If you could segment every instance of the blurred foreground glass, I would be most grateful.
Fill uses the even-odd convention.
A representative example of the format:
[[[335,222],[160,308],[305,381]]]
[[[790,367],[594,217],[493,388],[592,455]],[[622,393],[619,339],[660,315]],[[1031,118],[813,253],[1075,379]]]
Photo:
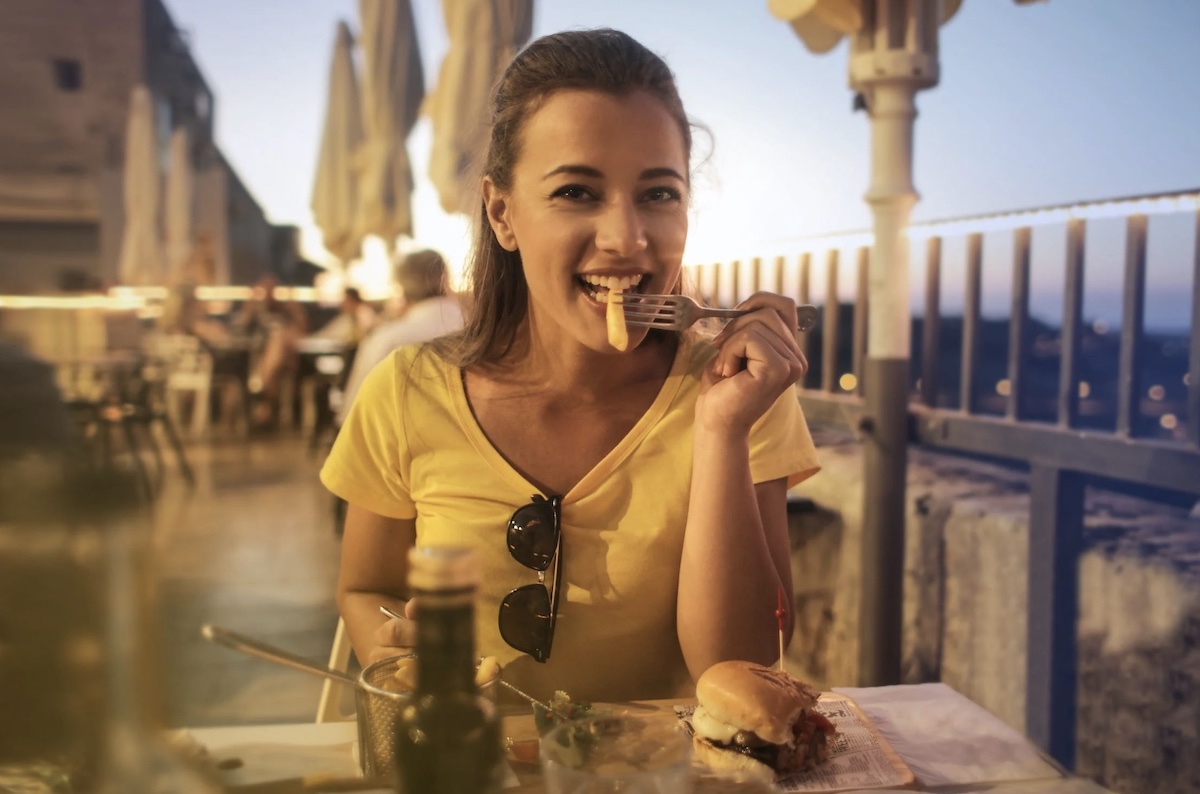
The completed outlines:
[[[167,749],[159,732],[161,713],[161,667],[155,631],[157,605],[151,572],[149,519],[131,478],[123,472],[78,465],[53,455],[28,454],[0,457],[0,770],[0,789],[34,792],[124,792],[147,791],[203,792],[220,790]]]
[[[539,752],[545,788],[549,794],[681,794],[691,790],[689,771],[692,743],[674,716],[659,717],[597,716],[562,724],[541,739]]]

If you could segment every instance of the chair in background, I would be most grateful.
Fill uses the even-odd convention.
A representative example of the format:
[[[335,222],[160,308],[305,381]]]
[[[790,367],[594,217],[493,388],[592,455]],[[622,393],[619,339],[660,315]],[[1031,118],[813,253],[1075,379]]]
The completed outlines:
[[[212,358],[202,345],[198,338],[187,334],[165,334],[157,336],[149,346],[152,355],[159,359],[165,369],[163,377],[165,407],[167,415],[176,427],[184,427],[182,419],[184,401],[190,398],[191,408],[189,435],[194,438],[203,437],[207,432],[210,421],[211,409],[210,401],[213,387],[213,365]]]
[[[344,684],[327,678],[324,682],[319,702],[315,721],[319,723],[345,720],[352,716],[341,713],[340,702]],[[351,651],[351,644],[343,621],[339,616],[328,666],[332,669],[343,672],[348,671]]]

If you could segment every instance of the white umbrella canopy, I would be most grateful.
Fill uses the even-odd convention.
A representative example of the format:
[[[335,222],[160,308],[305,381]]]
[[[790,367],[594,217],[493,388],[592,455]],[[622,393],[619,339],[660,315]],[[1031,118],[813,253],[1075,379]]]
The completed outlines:
[[[325,116],[316,172],[310,205],[315,223],[322,233],[324,248],[344,263],[358,257],[362,235],[357,232],[355,219],[358,203],[358,181],[354,168],[354,158],[364,139],[363,124],[358,82],[352,57],[353,38],[347,23],[339,21],[330,71]]]
[[[355,160],[359,183],[357,230],[360,235],[378,235],[390,246],[399,235],[413,235],[411,197],[413,186],[412,170],[406,147],[406,140],[416,122],[424,94],[424,76],[410,0],[359,0],[363,62],[363,116],[366,138]]]
[[[166,182],[166,193],[164,222],[166,242],[167,281],[173,284],[181,283],[192,276],[187,272],[193,251],[193,222],[194,177],[190,152],[190,137],[185,126],[179,126],[172,133],[169,149],[169,161]]]
[[[447,212],[474,212],[471,204],[475,190],[472,167],[482,153],[490,115],[490,94],[494,84],[518,50],[529,40],[532,32],[533,0],[441,0],[450,46],[440,66],[437,84],[426,109],[432,120],[434,134],[428,175],[438,192],[441,206]]]
[[[138,85],[132,91],[126,131],[123,181],[125,218],[118,267],[118,276],[121,283],[128,285],[150,285],[161,281],[163,274],[163,253],[158,226],[160,186],[159,157],[150,94],[146,86]]]

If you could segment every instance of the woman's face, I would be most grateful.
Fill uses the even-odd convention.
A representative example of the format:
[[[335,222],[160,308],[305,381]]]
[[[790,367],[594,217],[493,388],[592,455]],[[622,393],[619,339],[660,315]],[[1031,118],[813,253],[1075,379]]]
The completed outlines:
[[[553,93],[525,122],[510,191],[501,191],[485,180],[484,193],[489,219],[502,246],[520,252],[530,295],[530,317],[540,337],[565,335],[598,352],[616,353],[607,341],[604,299],[609,279],[624,279],[630,290],[646,293],[668,293],[679,278],[687,230],[688,164],[681,130],[661,102],[645,91],[620,97],[598,92],[570,90]],[[630,327],[630,350],[643,340],[646,331]]]

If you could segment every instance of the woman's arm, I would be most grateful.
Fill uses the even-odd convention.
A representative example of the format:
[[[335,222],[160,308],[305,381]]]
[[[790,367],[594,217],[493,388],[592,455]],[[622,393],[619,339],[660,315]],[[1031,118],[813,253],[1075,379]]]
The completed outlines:
[[[801,377],[807,365],[795,339],[795,305],[790,299],[759,293],[740,306],[758,310],[729,324],[714,341],[719,351],[702,376],[694,426],[693,471],[681,565],[677,610],[677,628],[684,657],[693,679],[718,660],[743,659],[770,665],[778,656],[778,625],[775,616],[780,588],[787,606],[793,602],[786,506],[786,480],[780,479],[754,484],[750,466],[750,432],[754,423]],[[785,643],[790,639],[792,624],[790,608],[785,625]]]
[[[338,606],[357,657],[364,666],[378,660],[410,651],[416,642],[413,607],[407,604],[407,552],[415,543],[415,520],[388,518],[350,504],[347,511],[342,544],[342,554],[337,593]],[[386,618],[378,609],[383,604],[411,618],[403,621]]]
[[[678,633],[685,660],[693,680],[716,661],[742,659],[769,665],[778,658],[778,624],[775,618],[779,588],[783,589],[785,606],[794,603],[786,509],[786,482],[780,479],[756,485],[750,482],[747,458],[739,471],[735,458],[697,448],[696,457],[709,456],[703,465],[695,463],[681,567],[677,608]],[[784,643],[789,643],[792,631],[792,609],[787,609]]]

